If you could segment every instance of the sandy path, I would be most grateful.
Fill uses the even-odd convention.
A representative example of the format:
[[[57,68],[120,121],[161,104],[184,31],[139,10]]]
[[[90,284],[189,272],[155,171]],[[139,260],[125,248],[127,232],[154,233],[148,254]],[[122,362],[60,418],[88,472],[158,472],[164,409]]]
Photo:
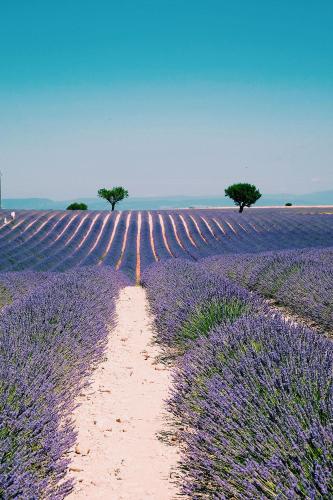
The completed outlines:
[[[165,500],[175,498],[177,491],[170,481],[170,475],[177,462],[178,454],[176,447],[169,446],[157,439],[156,434],[167,427],[163,414],[165,401],[170,383],[170,373],[161,365],[155,364],[155,357],[159,352],[157,347],[150,345],[152,335],[145,291],[139,287],[128,287],[122,290],[117,306],[118,325],[115,331],[111,332],[106,354],[106,360],[100,364],[92,376],[92,383],[80,397],[81,406],[76,410],[75,419],[78,432],[78,439],[76,447],[71,453],[72,463],[68,473],[77,480],[74,490],[68,497],[116,500],[137,500],[149,498]]]

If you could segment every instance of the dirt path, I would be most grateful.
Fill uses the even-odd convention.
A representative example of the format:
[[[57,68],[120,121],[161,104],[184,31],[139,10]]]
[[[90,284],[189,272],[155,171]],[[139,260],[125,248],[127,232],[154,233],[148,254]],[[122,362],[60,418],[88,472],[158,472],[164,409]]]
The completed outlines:
[[[170,480],[170,475],[177,462],[177,449],[164,443],[155,436],[167,426],[164,416],[164,401],[168,393],[170,382],[170,373],[161,365],[155,364],[155,358],[158,353],[158,348],[151,345],[152,335],[145,292],[141,287],[128,287],[122,290],[117,306],[118,325],[115,331],[111,332],[105,360],[92,375],[92,383],[80,398],[81,406],[76,410],[75,419],[78,432],[78,439],[76,447],[71,454],[72,461],[69,474],[75,478],[76,486],[69,497],[96,499],[121,500],[137,500],[149,498],[163,500],[175,498],[177,490]]]

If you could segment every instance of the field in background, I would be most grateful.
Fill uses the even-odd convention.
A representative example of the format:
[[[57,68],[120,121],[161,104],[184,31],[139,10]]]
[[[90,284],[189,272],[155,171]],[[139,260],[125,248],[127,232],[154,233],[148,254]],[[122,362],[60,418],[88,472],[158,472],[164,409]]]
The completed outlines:
[[[333,214],[325,213],[321,208],[273,209],[248,210],[242,215],[235,211],[221,209],[197,210],[150,211],[98,212],[92,211],[82,212],[60,211],[18,211],[15,220],[5,225],[2,218],[9,212],[1,211],[0,236],[0,270],[21,270],[26,269],[54,271],[63,271],[77,266],[98,265],[109,265],[124,272],[133,280],[139,280],[143,269],[153,262],[173,258],[186,258],[195,260],[212,255],[310,247],[327,246],[333,245]]]

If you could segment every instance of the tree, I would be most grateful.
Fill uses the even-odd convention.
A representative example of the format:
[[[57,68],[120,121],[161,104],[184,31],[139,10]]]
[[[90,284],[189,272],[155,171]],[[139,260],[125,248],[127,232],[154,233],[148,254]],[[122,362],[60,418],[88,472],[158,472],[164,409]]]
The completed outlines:
[[[71,204],[67,207],[67,210],[87,210],[88,208],[88,207],[85,203],[81,203],[75,202]]]
[[[257,188],[253,185],[246,183],[238,183],[230,186],[225,190],[225,195],[233,200],[235,204],[239,206],[239,212],[242,214],[244,207],[249,207],[257,201],[261,196],[261,194]]]
[[[113,187],[111,190],[103,188],[98,190],[98,196],[106,200],[110,203],[112,207],[112,211],[114,210],[116,203],[117,203],[128,197],[128,191],[126,190],[122,187],[118,186],[119,187]]]

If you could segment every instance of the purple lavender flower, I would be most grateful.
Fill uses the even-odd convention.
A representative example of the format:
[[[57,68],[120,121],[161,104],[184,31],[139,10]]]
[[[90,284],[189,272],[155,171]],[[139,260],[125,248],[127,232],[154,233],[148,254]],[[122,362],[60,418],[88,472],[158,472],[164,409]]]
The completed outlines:
[[[57,275],[4,308],[0,315],[0,497],[5,499],[14,498],[38,498],[45,497],[62,498],[72,485],[66,481],[59,490],[58,483],[64,477],[68,461],[64,456],[74,441],[75,435],[70,417],[75,398],[85,382],[86,376],[102,356],[110,326],[114,324],[115,300],[121,287],[128,282],[123,276],[106,267],[86,268]]]
[[[211,271],[222,277],[230,279],[239,284],[257,292],[268,298],[273,298],[277,303],[289,308],[297,315],[313,321],[323,330],[331,330],[333,323],[333,248],[304,250],[284,252],[273,252],[256,255],[251,254],[209,258],[201,261],[203,269]]]
[[[331,341],[311,330],[291,324],[278,314],[271,312],[256,295],[250,294],[215,273],[207,272],[201,264],[173,260],[157,264],[146,270],[143,277],[151,307],[156,316],[155,325],[158,340],[172,347],[177,339],[177,334],[200,303],[237,299],[249,305],[247,309],[235,322],[222,322],[209,332],[190,343],[183,357],[178,359],[174,375],[174,385],[169,403],[170,408],[180,424],[180,436],[183,442],[183,451],[181,464],[183,492],[193,498],[314,498],[330,499],[333,494],[333,347]]]

